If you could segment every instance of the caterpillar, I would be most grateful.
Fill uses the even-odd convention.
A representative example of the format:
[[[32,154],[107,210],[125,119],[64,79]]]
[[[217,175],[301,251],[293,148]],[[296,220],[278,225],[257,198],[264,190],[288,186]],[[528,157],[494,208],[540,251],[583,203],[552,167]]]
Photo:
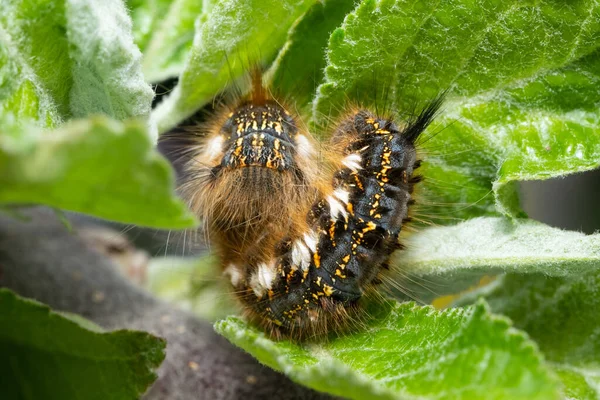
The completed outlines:
[[[202,221],[221,260],[222,268],[244,309],[247,318],[261,326],[275,339],[286,337],[299,340],[346,330],[360,315],[362,298],[377,290],[392,253],[402,248],[398,236],[404,224],[409,221],[409,207],[415,202],[411,195],[421,176],[415,173],[421,162],[418,158],[416,144],[420,136],[435,117],[442,103],[442,95],[435,99],[416,116],[400,121],[357,107],[346,113],[335,126],[328,142],[321,144],[305,129],[300,118],[290,112],[290,108],[270,94],[263,85],[260,73],[253,73],[251,94],[216,111],[210,119],[187,133],[183,156],[183,178],[177,190]]]

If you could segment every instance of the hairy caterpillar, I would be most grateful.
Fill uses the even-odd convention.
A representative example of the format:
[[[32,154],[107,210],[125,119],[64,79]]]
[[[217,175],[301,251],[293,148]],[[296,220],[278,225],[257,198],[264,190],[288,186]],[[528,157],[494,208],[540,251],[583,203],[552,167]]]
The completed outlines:
[[[180,152],[184,155],[184,175],[179,191],[192,210],[200,216],[221,258],[222,266],[249,318],[259,324],[274,337],[306,338],[344,329],[361,313],[359,299],[376,290],[392,253],[401,247],[398,237],[404,223],[408,221],[408,208],[415,201],[410,197],[414,186],[422,178],[413,172],[421,165],[416,154],[416,141],[435,116],[441,104],[441,96],[434,100],[417,115],[404,121],[378,116],[365,109],[352,109],[336,125],[330,139],[322,148],[286,106],[269,95],[263,86],[260,74],[254,73],[251,93],[234,104],[217,111],[211,119],[186,135],[186,147]]]

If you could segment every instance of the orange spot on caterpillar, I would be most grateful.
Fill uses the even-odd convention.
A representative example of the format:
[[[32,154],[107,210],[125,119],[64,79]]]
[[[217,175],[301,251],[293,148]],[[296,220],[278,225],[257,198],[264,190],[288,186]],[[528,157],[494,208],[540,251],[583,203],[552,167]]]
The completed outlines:
[[[313,260],[316,268],[320,268],[320,262],[321,258],[318,252],[315,252],[313,255]]]

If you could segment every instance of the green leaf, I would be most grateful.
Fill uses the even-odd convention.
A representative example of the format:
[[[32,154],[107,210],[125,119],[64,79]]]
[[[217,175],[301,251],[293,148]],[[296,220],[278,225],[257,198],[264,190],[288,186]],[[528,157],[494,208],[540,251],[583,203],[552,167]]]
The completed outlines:
[[[198,27],[207,19],[211,3],[194,0],[174,0],[168,9],[160,15],[161,22],[157,24],[150,37],[147,48],[144,50],[143,69],[147,80],[151,82],[159,82],[179,75],[183,70],[187,56],[192,46],[196,23]]]
[[[398,253],[394,262],[404,270],[418,276],[441,276],[454,281],[460,280],[462,275],[471,276],[477,273],[512,272],[523,274],[539,273],[550,276],[574,276],[597,268],[600,263],[600,234],[590,235],[557,229],[532,220],[511,220],[503,218],[476,218],[453,226],[429,228],[410,236],[406,240],[407,250]]]
[[[216,324],[216,330],[270,367],[284,372],[294,380],[317,390],[353,399],[426,399],[441,398],[464,399],[482,398],[497,399],[558,399],[558,386],[554,376],[542,362],[536,347],[526,336],[510,327],[507,320],[491,315],[482,303],[472,308],[436,311],[431,307],[419,307],[411,303],[397,304],[386,303],[373,310],[373,317],[364,330],[345,336],[333,338],[323,343],[300,346],[287,341],[273,342],[257,329],[248,325],[238,318],[231,317]]]
[[[92,2],[81,0],[50,0],[42,1],[20,0],[1,0],[0,29],[0,111],[9,112],[18,117],[37,120],[43,126],[52,127],[71,117],[82,117],[94,113],[103,113],[120,120],[133,117],[148,117],[153,91],[144,81],[140,64],[141,54],[133,42],[130,19],[121,0],[109,0],[101,2]]]
[[[14,123],[12,127],[8,118],[0,120],[0,203],[13,204],[44,204],[62,209],[81,212],[116,221],[156,227],[180,228],[193,226],[194,220],[181,201],[175,197],[173,173],[167,162],[154,150],[145,126],[135,121],[121,123],[102,117],[95,117],[88,120],[75,121],[51,132],[43,132],[37,128],[23,128]]]
[[[302,15],[316,0],[225,0],[215,4],[208,20],[201,24],[195,35],[193,45],[178,84],[168,97],[160,103],[153,113],[153,119],[157,122],[160,132],[165,132],[206,104],[219,91],[225,89],[226,85],[243,74],[249,67],[270,59],[285,41],[287,32],[297,18]]]
[[[221,278],[221,273],[218,260],[213,254],[198,258],[170,257],[158,257],[151,260],[148,266],[147,280],[146,287],[154,294],[160,298],[184,308],[209,321],[214,321],[240,311],[238,306],[230,294],[231,289],[226,281]]]
[[[106,333],[90,330],[74,321],[51,311],[48,307],[37,302],[18,297],[6,289],[0,289],[0,393],[7,399],[58,399],[62,400],[79,399],[93,400],[120,399],[138,399],[156,378],[155,371],[164,358],[165,341],[144,332],[120,331]]]
[[[152,36],[156,31],[164,18],[174,0],[125,0],[126,4],[133,23],[133,36],[136,44],[142,52],[144,52]]]
[[[340,25],[346,14],[354,8],[355,4],[354,0],[327,0],[320,2],[316,2],[309,10],[304,17],[297,21],[288,34],[287,40],[271,67],[267,78],[270,82],[270,87],[274,89],[277,93],[286,94],[297,107],[305,111],[313,97],[317,86],[323,78],[326,64],[324,54],[330,34],[334,29]]]
[[[525,330],[538,345],[563,382],[566,397],[580,399],[597,399],[600,395],[600,313],[600,298],[597,291],[600,286],[600,263],[596,263],[595,268],[584,273],[573,274],[567,277],[547,277],[539,275],[523,275],[509,274],[494,284],[492,289],[488,289],[485,293],[492,309],[510,317],[518,328]]]
[[[426,199],[443,205],[439,208],[431,207],[427,212],[460,218],[494,214],[494,199],[487,193],[494,192],[496,210],[513,217],[523,215],[518,206],[515,181],[541,179],[592,169],[600,165],[599,103],[600,37],[600,4],[592,0],[580,0],[567,3],[546,1],[531,2],[511,1],[470,2],[465,0],[441,1],[365,0],[331,36],[327,54],[328,62],[324,81],[318,89],[313,118],[320,121],[345,109],[348,100],[398,111],[401,115],[421,106],[442,91],[449,89],[448,100],[443,114],[429,132],[425,147],[428,156],[424,174],[428,179],[423,190]]]

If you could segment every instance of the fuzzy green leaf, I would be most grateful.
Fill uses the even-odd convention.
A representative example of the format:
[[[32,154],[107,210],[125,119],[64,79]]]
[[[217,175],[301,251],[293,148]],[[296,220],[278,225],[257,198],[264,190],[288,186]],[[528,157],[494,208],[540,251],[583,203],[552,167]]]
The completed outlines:
[[[600,395],[600,315],[597,311],[600,307],[600,297],[597,292],[600,285],[600,261],[595,268],[583,273],[573,274],[567,277],[548,277],[540,275],[522,275],[510,274],[500,279],[481,293],[469,294],[471,298],[483,293],[494,310],[510,317],[518,328],[525,330],[538,345],[563,382],[565,395],[570,398],[581,399],[597,399]]]
[[[155,371],[164,358],[165,341],[144,332],[122,331],[103,333],[96,327],[91,330],[72,319],[51,311],[48,307],[34,301],[18,297],[6,289],[0,289],[0,392],[5,399],[90,400],[123,399],[138,399],[156,378]]]
[[[135,42],[141,51],[145,52],[149,41],[160,25],[174,0],[126,0],[125,2],[133,23],[133,35]],[[196,3],[202,3],[200,0]]]
[[[449,89],[445,111],[429,132],[425,147],[428,157],[423,173],[428,179],[423,190],[425,198],[442,206],[428,209],[428,213],[463,218],[494,214],[494,210],[513,216],[521,216],[514,182],[523,180],[542,179],[595,168],[600,164],[599,102],[600,32],[600,4],[592,0],[580,0],[567,3],[547,1],[531,2],[509,1],[474,2],[463,0],[444,2],[430,0],[415,2],[400,0],[365,0],[331,36],[327,55],[328,59],[324,83],[318,88],[313,117],[317,120],[343,110],[348,100],[409,113],[433,98],[440,92]]]
[[[195,35],[193,45],[178,83],[172,93],[153,111],[153,119],[157,122],[160,133],[168,130],[204,105],[219,91],[225,89],[228,82],[239,77],[251,66],[270,59],[285,42],[287,32],[297,18],[302,15],[316,0],[225,0],[215,4],[208,20],[201,24]]]
[[[148,116],[153,92],[143,79],[140,62],[141,54],[133,42],[131,31],[131,21],[122,2],[118,0],[95,2],[80,0],[49,0],[45,1],[17,0],[0,0],[0,111],[9,112],[18,117],[37,120],[43,126],[54,126],[71,117],[82,117],[94,113],[103,113],[118,119]]]
[[[102,117],[95,117],[88,120],[75,121],[53,131],[44,132],[36,128],[24,128],[16,124],[11,125],[8,118],[0,119],[0,203],[11,204],[46,204],[57,208],[85,213],[112,220],[149,226],[177,228],[192,226],[194,222],[182,202],[175,197],[173,173],[168,164],[154,149],[145,126],[137,121],[121,123]]]
[[[460,279],[461,275],[469,276],[475,273],[512,272],[523,274],[539,273],[550,276],[574,276],[596,268],[600,263],[600,234],[590,235],[553,228],[532,220],[511,220],[503,218],[475,218],[454,226],[429,228],[408,237],[406,241],[407,250],[397,254],[396,264],[403,269],[419,276],[445,276],[454,280]]]
[[[266,338],[264,333],[248,325],[238,318],[231,317],[216,324],[216,329],[234,343],[252,354],[266,365],[284,372],[293,379],[315,389],[354,399],[426,399],[441,398],[464,399],[482,398],[497,399],[558,399],[558,386],[555,377],[543,363],[535,346],[521,333],[511,328],[506,320],[489,314],[485,305],[479,304],[473,308],[436,311],[430,307],[419,307],[411,303],[397,304],[382,304],[372,310],[372,318],[364,330],[317,344],[296,345],[286,341],[274,342]]]
[[[157,26],[150,37],[148,45],[144,52],[143,69],[147,80],[151,82],[158,82],[177,76],[182,72],[194,38],[195,26],[200,27],[208,17],[212,4],[208,1],[203,2],[195,0],[174,0],[168,9],[160,17],[162,21]]]
[[[341,24],[346,14],[354,8],[355,4],[354,0],[326,0],[314,4],[309,10],[291,29],[286,42],[270,69],[268,79],[273,90],[288,97],[299,109],[304,110],[309,106],[317,86],[323,78],[326,62],[324,55],[330,33]]]

